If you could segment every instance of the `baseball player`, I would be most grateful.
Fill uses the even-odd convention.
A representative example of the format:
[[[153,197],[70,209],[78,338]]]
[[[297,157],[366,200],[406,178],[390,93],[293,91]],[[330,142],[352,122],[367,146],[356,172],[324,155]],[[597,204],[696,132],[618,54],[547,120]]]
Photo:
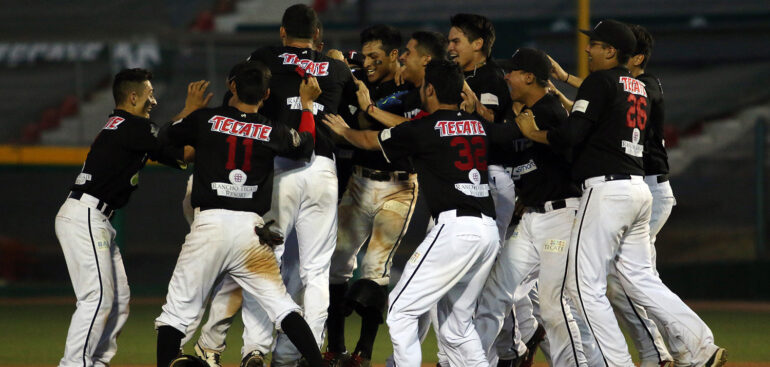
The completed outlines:
[[[485,17],[474,14],[456,14],[450,18],[451,27],[449,31],[447,52],[449,59],[457,62],[463,71],[468,88],[464,88],[464,92],[473,103],[468,104],[467,112],[478,114],[487,121],[499,123],[503,122],[506,111],[511,110],[511,101],[502,70],[489,58],[495,39],[494,25]],[[496,218],[501,239],[506,238],[506,231],[512,219],[515,199],[514,185],[509,171],[504,167],[505,159],[512,156],[512,145],[508,144],[505,150],[490,150],[489,171],[491,188],[496,210]]]
[[[308,163],[281,157],[276,157],[272,206],[264,219],[276,221],[276,231],[284,238],[294,229],[299,243],[299,273],[304,287],[301,293],[292,295],[303,306],[304,316],[313,331],[318,346],[322,346],[329,299],[328,286],[330,260],[336,240],[337,216],[337,181],[333,156],[334,145],[327,127],[317,126],[314,154]],[[313,9],[303,4],[289,6],[284,13],[280,30],[283,47],[263,47],[253,52],[249,59],[259,61],[267,65],[273,76],[270,81],[271,94],[260,111],[267,117],[295,127],[301,113],[301,106],[296,92],[302,78],[296,71],[298,67],[305,73],[316,77],[323,92],[313,104],[313,114],[335,113],[344,100],[354,100],[355,88],[349,68],[343,62],[329,58],[313,49],[313,40],[318,37],[318,17]],[[244,336],[244,353],[258,359],[265,352],[260,349],[272,339],[273,323],[258,309],[261,305],[244,293],[242,317],[246,328]],[[293,365],[302,356],[280,331],[273,352],[272,364],[276,366]],[[210,313],[208,323],[216,323],[228,316]],[[276,257],[280,260],[284,245],[275,246]],[[229,294],[220,291],[215,296],[214,303],[219,297],[230,298]]]
[[[337,243],[332,259],[330,273],[330,298],[329,317],[327,321],[328,339],[327,352],[323,355],[330,366],[344,365],[351,366],[369,365],[378,328],[383,321],[383,313],[387,305],[387,294],[393,255],[407,229],[413,211],[418,189],[416,176],[408,163],[397,166],[389,162],[379,153],[356,149],[353,155],[352,176],[339,205]],[[383,25],[376,25],[361,32],[362,53],[365,58],[361,78],[366,81],[371,99],[378,108],[400,115],[404,115],[404,104],[397,98],[409,92],[408,85],[396,86],[394,79],[395,72],[400,66],[398,62],[401,34],[395,28]],[[361,336],[352,354],[347,353],[344,338],[345,317],[354,310],[361,315]],[[366,242],[369,237],[366,253],[360,265],[362,278],[349,285],[350,280],[357,265],[357,254]],[[384,128],[381,123],[360,113],[361,124],[378,131]]]
[[[515,142],[527,147],[513,157],[516,163],[513,169],[513,176],[519,191],[519,199],[526,209],[512,237],[505,244],[480,297],[475,322],[477,330],[482,337],[482,345],[489,350],[513,304],[514,293],[529,278],[536,278],[538,282],[539,312],[549,343],[549,362],[556,366],[596,366],[601,357],[589,360],[584,353],[573,305],[561,297],[561,286],[566,270],[569,238],[579,201],[580,190],[569,178],[569,163],[545,145],[529,141]],[[521,48],[505,63],[504,68],[511,71],[504,77],[510,87],[512,100],[523,104],[533,111],[541,128],[552,128],[562,126],[568,118],[557,96],[547,93],[547,82],[551,65],[545,52],[529,48]]]
[[[313,77],[299,86],[302,112],[298,130],[274,123],[258,113],[269,93],[270,71],[259,62],[243,62],[249,65],[240,69],[228,83],[228,88],[233,95],[229,106],[200,110],[173,124],[169,130],[171,143],[192,145],[196,149],[192,201],[196,211],[190,234],[186,238],[170,282],[168,295],[161,314],[155,321],[158,331],[157,366],[167,366],[179,352],[182,338],[203,307],[206,297],[220,276],[227,273],[248,293],[258,301],[271,320],[281,327],[312,366],[322,366],[322,358],[311,329],[299,313],[301,309],[286,292],[271,245],[282,242],[282,238],[272,235],[261,216],[269,210],[272,192],[273,158],[279,153],[310,159],[314,145],[315,127],[312,111],[313,101],[322,91]]]
[[[388,323],[394,350],[395,365],[419,366],[421,359],[417,320],[438,303],[439,336],[452,365],[473,366],[488,366],[475,330],[471,325],[475,302],[499,248],[499,238],[494,219],[494,205],[489,194],[487,170],[487,147],[513,135],[487,133],[489,126],[472,115],[459,110],[463,80],[461,72],[455,64],[446,60],[431,60],[425,68],[425,76],[420,91],[423,107],[430,115],[380,132],[351,130],[340,117],[328,116],[323,120],[336,132],[359,148],[372,150],[381,149],[388,160],[411,157],[422,187],[431,188],[423,191],[431,212],[437,223],[409,260],[399,281],[389,296]]]
[[[116,74],[112,86],[116,107],[92,145],[85,162],[55,220],[56,235],[61,245],[78,303],[71,321],[60,366],[79,366],[108,365],[117,350],[116,338],[128,317],[129,287],[120,252],[114,241],[116,232],[109,221],[115,211],[123,207],[138,186],[139,172],[149,158],[177,168],[185,161],[184,151],[190,148],[175,148],[161,143],[157,137],[157,127],[149,118],[150,111],[156,105],[150,72],[142,69],[126,69]],[[205,87],[205,82],[190,83],[185,107],[176,117],[183,117],[208,102],[211,96],[203,96],[200,87]]]
[[[392,127],[407,121],[425,116],[426,112],[421,109],[421,101],[419,91],[424,78],[425,67],[429,61],[445,58],[447,40],[441,33],[426,31],[415,31],[411,36],[403,52],[399,57],[399,62],[403,65],[400,71],[400,76],[404,81],[412,84],[415,88],[408,89],[406,93],[395,96],[397,101],[392,102],[401,105],[401,115],[380,107],[371,101],[371,95],[365,83],[361,81],[356,82],[358,89],[356,93],[359,106],[368,116],[387,127]]]
[[[605,293],[609,271],[614,267],[623,288],[632,302],[645,308],[650,316],[658,320],[675,339],[695,348],[689,350],[696,365],[721,366],[726,362],[726,351],[714,344],[711,332],[699,318],[651,272],[651,260],[649,230],[651,194],[644,180],[643,154],[649,110],[648,97],[644,84],[632,77],[625,65],[637,46],[634,34],[625,24],[612,20],[605,20],[597,24],[594,29],[581,31],[591,38],[586,50],[591,73],[580,87],[567,124],[548,130],[538,130],[532,112],[526,109],[516,120],[523,134],[535,142],[549,144],[557,150],[574,149],[572,176],[575,181],[582,182],[583,193],[569,245],[568,270],[563,289],[573,299],[596,341],[606,366],[633,366],[626,344]]]

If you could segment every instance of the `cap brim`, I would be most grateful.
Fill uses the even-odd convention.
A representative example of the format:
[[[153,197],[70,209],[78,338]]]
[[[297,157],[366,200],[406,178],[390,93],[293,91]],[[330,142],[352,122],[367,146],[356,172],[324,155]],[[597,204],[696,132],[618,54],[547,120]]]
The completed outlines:
[[[495,63],[507,73],[513,70],[517,70],[517,65],[510,59],[499,59],[501,60],[496,60]]]
[[[598,39],[598,35],[592,30],[578,30],[582,33],[588,36],[592,39]]]

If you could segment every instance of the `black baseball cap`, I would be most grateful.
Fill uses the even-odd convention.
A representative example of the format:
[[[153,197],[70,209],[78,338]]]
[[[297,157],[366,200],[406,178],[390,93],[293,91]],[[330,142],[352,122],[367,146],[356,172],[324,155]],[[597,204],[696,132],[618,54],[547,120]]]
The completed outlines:
[[[629,54],[632,54],[636,48],[636,39],[630,28],[624,23],[612,19],[608,19],[599,22],[592,30],[579,30],[588,36],[592,39],[604,42],[616,48]]]
[[[548,81],[552,66],[547,54],[543,51],[531,48],[519,48],[512,56],[510,59],[500,60],[496,62],[507,72],[505,73],[515,70],[524,70],[522,71],[533,73],[538,79]]]

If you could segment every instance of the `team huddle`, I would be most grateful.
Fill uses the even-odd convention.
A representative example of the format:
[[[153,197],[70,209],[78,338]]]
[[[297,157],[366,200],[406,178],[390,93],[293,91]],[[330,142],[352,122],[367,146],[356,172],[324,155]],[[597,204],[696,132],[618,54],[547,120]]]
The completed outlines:
[[[160,128],[148,118],[156,103],[148,70],[124,69],[114,79],[115,110],[97,136],[68,197],[56,217],[56,227],[78,303],[70,325],[61,366],[107,366],[117,350],[117,337],[128,316],[129,287],[110,217],[127,203],[147,158],[178,169],[193,165],[183,206],[190,227],[171,278],[165,303],[157,320],[157,366],[218,366],[232,318],[240,311],[244,326],[241,367],[262,367],[269,353],[272,366],[370,366],[379,325],[387,321],[393,349],[388,366],[421,366],[421,342],[432,326],[438,339],[440,366],[529,366],[539,346],[551,366],[634,366],[619,323],[627,327],[642,366],[724,366],[728,351],[716,345],[710,328],[660,280],[655,267],[655,238],[674,207],[663,135],[663,93],[659,80],[645,71],[654,42],[645,28],[606,19],[583,33],[591,39],[586,49],[590,73],[585,79],[569,74],[542,50],[521,47],[507,60],[490,59],[496,33],[490,20],[470,13],[451,16],[448,36],[431,31],[415,31],[404,44],[400,30],[379,24],[362,31],[360,52],[323,51],[322,28],[316,13],[306,5],[293,5],[284,12],[280,29],[281,47],[260,47],[230,70],[222,105],[210,108],[209,81],[190,82],[183,110]],[[390,289],[390,267],[414,213],[418,195],[431,215],[428,233],[411,254],[397,283]],[[345,321],[354,311],[361,317],[360,337],[355,347],[344,344]],[[579,88],[573,102],[552,86],[551,78]],[[208,317],[190,356],[181,350],[197,330],[208,307]],[[298,254],[285,256],[285,238],[296,233]],[[284,262],[296,263],[296,273],[285,272]]]

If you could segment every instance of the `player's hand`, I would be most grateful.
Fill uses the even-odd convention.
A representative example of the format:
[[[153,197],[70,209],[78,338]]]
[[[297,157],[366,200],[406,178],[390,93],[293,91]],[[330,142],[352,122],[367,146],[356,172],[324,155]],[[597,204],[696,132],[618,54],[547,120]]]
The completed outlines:
[[[276,222],[274,220],[270,220],[261,227],[255,227],[255,232],[259,239],[260,243],[268,246],[273,247],[283,244],[284,238],[278,233],[274,231],[270,230],[270,226]]]
[[[322,121],[333,131],[340,136],[344,136],[344,131],[351,128],[348,125],[340,115],[332,114],[325,114]]]
[[[356,94],[360,109],[368,113],[367,109],[372,103],[369,91],[364,82],[355,78],[354,81],[358,88]]]
[[[342,52],[336,49],[331,49],[327,51],[326,56],[331,58],[334,59],[345,62],[348,67],[350,67],[345,58],[345,57]]]
[[[550,73],[553,78],[560,81],[565,82],[567,78],[568,74],[549,54],[548,57],[551,62],[552,67]]]
[[[303,108],[313,110],[313,102],[320,96],[322,92],[317,80],[314,76],[310,75],[301,81],[299,93]]]
[[[478,100],[476,95],[469,86],[465,81],[462,89],[461,96],[463,100],[460,105],[460,108],[464,111],[468,113],[474,113],[478,104]]]
[[[185,145],[183,148],[184,154],[184,163],[190,163],[194,162],[195,156],[195,148],[189,145]]]
[[[525,136],[530,137],[531,132],[539,130],[535,122],[535,117],[531,110],[527,108],[523,110],[521,114],[516,117],[515,120],[521,131]]]
[[[187,110],[194,111],[198,109],[206,107],[214,95],[210,92],[207,94],[206,92],[210,82],[205,80],[202,80],[194,82],[188,84],[187,96],[185,103],[185,109]]]
[[[394,81],[397,86],[400,86],[405,83],[405,81],[403,77],[405,66],[403,66],[399,65],[396,69],[394,76]]]

